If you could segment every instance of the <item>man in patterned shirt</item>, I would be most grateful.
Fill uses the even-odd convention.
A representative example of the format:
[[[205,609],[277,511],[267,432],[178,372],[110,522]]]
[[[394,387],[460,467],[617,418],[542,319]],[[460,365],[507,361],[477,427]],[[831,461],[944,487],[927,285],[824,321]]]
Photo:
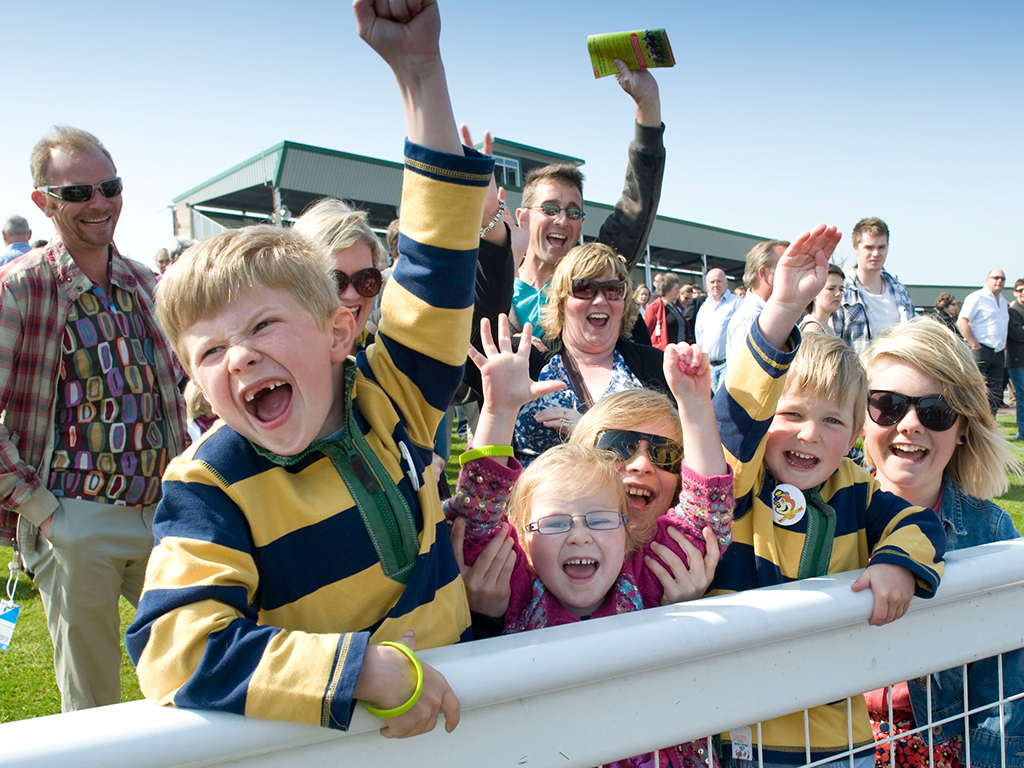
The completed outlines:
[[[152,543],[152,516],[161,493],[160,478],[169,460],[184,448],[184,411],[174,359],[153,315],[154,274],[146,267],[121,257],[112,241],[122,204],[122,184],[109,152],[92,134],[60,126],[37,143],[32,153],[33,201],[54,224],[55,232],[48,246],[26,255],[0,273],[0,463],[0,525],[17,515],[17,546],[38,587],[54,646],[54,663],[64,711],[120,702],[119,595],[137,604]]]

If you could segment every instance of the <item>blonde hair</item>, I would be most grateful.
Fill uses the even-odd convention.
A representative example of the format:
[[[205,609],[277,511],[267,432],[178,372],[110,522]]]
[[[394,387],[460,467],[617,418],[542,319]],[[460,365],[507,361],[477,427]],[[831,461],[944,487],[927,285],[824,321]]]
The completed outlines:
[[[931,317],[919,316],[904,324],[893,326],[873,341],[863,355],[864,364],[869,372],[876,361],[883,359],[895,360],[915,367],[923,374],[939,383],[940,393],[951,408],[958,413],[964,430],[963,443],[958,443],[945,469],[945,474],[955,486],[972,496],[987,499],[1004,494],[1008,487],[1008,472],[1021,473],[1022,465],[991,413],[986,383],[975,362],[967,344],[944,325]],[[873,459],[866,454],[867,461],[874,467]]]
[[[802,341],[790,369],[786,386],[786,392],[797,392],[828,400],[841,405],[852,395],[853,404],[851,437],[861,433],[866,415],[868,388],[865,369],[855,351],[840,338],[816,333],[802,335]]]
[[[661,419],[670,425],[670,434],[663,435],[682,444],[683,439],[679,414],[673,401],[663,393],[645,389],[630,389],[608,395],[593,406],[577,423],[572,432],[569,443],[594,447],[601,432],[611,429],[634,429],[637,425]]]
[[[624,308],[619,331],[619,337],[628,338],[639,314],[639,306],[633,295],[633,286],[625,261],[608,246],[594,241],[584,245],[573,247],[560,262],[547,289],[547,302],[541,310],[541,324],[546,339],[553,339],[562,335],[565,322],[565,300],[570,294],[574,280],[600,277],[609,267],[614,271],[614,279],[623,281],[625,285],[623,294]]]
[[[191,419],[207,416],[211,416],[215,415],[211,407],[205,397],[201,389],[190,379],[186,385],[183,395],[185,401],[187,417]]]
[[[531,521],[531,510],[535,499],[541,496],[575,498],[592,496],[611,488],[616,495],[616,511],[628,515],[625,487],[605,452],[584,445],[564,444],[547,450],[524,470],[512,488],[506,508],[508,520],[525,546],[527,533],[526,526]],[[625,525],[627,558],[640,547],[640,540],[630,526]]]
[[[370,250],[372,265],[379,270],[385,270],[390,264],[390,259],[385,252],[380,240],[368,224],[368,213],[355,209],[343,201],[335,198],[322,198],[306,210],[294,223],[293,229],[301,234],[326,248],[332,256],[340,251],[359,243],[365,244]]]
[[[791,244],[787,241],[773,240],[759,242],[754,245],[747,254],[745,258],[745,267],[743,277],[743,283],[747,289],[757,288],[761,282],[759,274],[760,267],[766,267],[769,273],[773,272],[782,253]]]
[[[329,275],[334,262],[327,252],[296,232],[267,225],[256,225],[226,232],[204,239],[184,252],[177,262],[166,271],[158,287],[156,305],[158,320],[168,340],[187,373],[192,374],[191,360],[181,342],[181,335],[198,322],[215,317],[242,293],[251,289],[267,288],[287,291],[308,311],[321,328],[326,329],[333,314],[340,305],[335,286]]]
[[[86,131],[68,126],[54,126],[51,132],[39,140],[33,148],[30,159],[30,169],[34,187],[47,186],[49,165],[53,151],[57,149],[63,149],[81,153],[95,150],[103,154],[110,163],[116,177],[117,172],[112,156],[96,136]]]

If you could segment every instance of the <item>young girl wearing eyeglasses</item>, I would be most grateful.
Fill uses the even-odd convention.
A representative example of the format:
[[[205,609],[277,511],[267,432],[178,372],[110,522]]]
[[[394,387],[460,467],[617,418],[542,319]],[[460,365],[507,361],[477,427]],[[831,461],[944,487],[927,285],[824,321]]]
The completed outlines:
[[[922,317],[892,328],[872,342],[864,356],[870,390],[865,428],[865,452],[881,486],[912,503],[936,510],[946,532],[947,552],[1019,536],[1009,515],[989,499],[1007,492],[1007,472],[1022,469],[989,409],[986,385],[967,345],[934,319]],[[928,720],[926,677],[892,686],[893,723],[889,723],[887,688],[866,695],[876,740],[903,733]],[[984,766],[1001,765],[999,710],[993,708],[970,717],[971,763]],[[931,690],[933,720],[962,715],[965,707],[962,667],[933,674]],[[964,763],[964,721],[960,718],[933,729],[933,765],[948,768]],[[968,665],[968,700],[972,709],[998,699],[998,659],[992,657]],[[1024,767],[1024,700],[1003,704],[1006,767]],[[897,766],[925,765],[928,754],[928,733],[908,735],[893,743]],[[1005,697],[1024,691],[1024,651],[1003,654],[1002,672]],[[875,764],[889,766],[889,745],[878,745]]]
[[[477,447],[465,453],[457,493],[447,504],[448,516],[466,519],[465,558],[471,565],[488,541],[509,531],[515,556],[511,577],[511,595],[504,619],[505,634],[660,606],[666,590],[653,565],[663,553],[660,569],[672,568],[672,561],[687,562],[688,553],[668,530],[674,526],[681,532],[692,556],[701,557],[706,545],[701,531],[709,525],[722,549],[731,540],[732,479],[723,454],[710,397],[710,374],[706,355],[685,344],[670,346],[665,355],[665,376],[681,408],[673,425],[669,413],[637,425],[644,428],[626,436],[622,431],[607,439],[603,447],[616,453],[644,454],[638,461],[655,462],[672,469],[681,486],[677,506],[656,519],[628,525],[627,490],[607,451],[581,444],[552,447],[523,472],[511,456],[510,443],[519,407],[540,395],[565,385],[560,382],[532,382],[529,377],[530,326],[526,326],[518,352],[513,352],[506,319],[499,318],[498,346],[494,345],[487,320],[480,322],[484,353],[469,351],[482,373],[484,402],[475,437]],[[661,764],[706,766],[706,741],[664,750]],[[664,432],[680,433],[688,449],[686,465],[678,442],[657,435]],[[620,765],[645,765],[644,756],[624,761]]]

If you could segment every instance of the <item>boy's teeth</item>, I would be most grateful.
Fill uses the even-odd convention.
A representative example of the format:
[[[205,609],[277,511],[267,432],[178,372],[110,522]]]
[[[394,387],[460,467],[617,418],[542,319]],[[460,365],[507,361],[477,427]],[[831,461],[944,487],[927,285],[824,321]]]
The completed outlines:
[[[252,391],[245,396],[245,402],[251,402],[260,392],[267,391],[272,391],[278,387],[283,385],[286,382],[280,381],[271,384],[259,390]]]
[[[809,460],[816,458],[812,455],[805,454],[795,451],[789,452],[794,456],[798,458]]]

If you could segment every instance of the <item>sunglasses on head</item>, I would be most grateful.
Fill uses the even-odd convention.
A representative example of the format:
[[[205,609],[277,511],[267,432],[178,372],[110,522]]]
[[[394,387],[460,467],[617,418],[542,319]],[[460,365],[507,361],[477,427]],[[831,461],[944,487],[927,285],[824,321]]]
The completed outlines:
[[[881,390],[873,390],[869,393],[868,404],[868,414],[872,421],[881,426],[891,426],[897,424],[906,416],[910,406],[914,406],[920,423],[927,429],[938,432],[947,431],[955,425],[960,416],[949,405],[941,395],[930,395],[918,397],[912,397],[901,393]]]
[[[556,204],[552,203],[548,203],[542,205],[529,207],[530,210],[538,210],[548,217],[554,218],[558,216],[559,212],[564,210],[567,218],[571,220],[580,220],[585,218],[585,212],[579,208],[572,206],[563,208]]]
[[[582,518],[587,528],[594,530],[614,530],[626,523],[626,516],[614,510],[597,510],[581,515],[557,514],[545,516],[526,525],[527,531],[548,535],[567,533],[572,529],[575,519]]]
[[[659,468],[674,474],[680,472],[684,451],[682,445],[667,437],[629,430],[612,429],[603,431],[597,436],[596,448],[614,453],[619,460],[629,461],[637,454],[643,441],[647,441],[647,454],[652,464]]]
[[[52,197],[71,203],[82,203],[91,200],[96,189],[106,198],[112,198],[121,194],[123,189],[121,177],[116,177],[96,184],[74,184],[59,186],[47,186],[39,187],[38,190]]]
[[[372,267],[360,270],[350,276],[346,273],[339,270],[331,270],[337,288],[337,292],[340,297],[346,291],[349,284],[351,283],[359,295],[368,298],[377,296],[382,284],[382,273],[377,269]]]
[[[573,280],[570,294],[575,298],[585,300],[593,299],[598,291],[603,292],[608,301],[618,300],[623,298],[625,290],[625,282],[616,280],[604,281],[586,278]]]

